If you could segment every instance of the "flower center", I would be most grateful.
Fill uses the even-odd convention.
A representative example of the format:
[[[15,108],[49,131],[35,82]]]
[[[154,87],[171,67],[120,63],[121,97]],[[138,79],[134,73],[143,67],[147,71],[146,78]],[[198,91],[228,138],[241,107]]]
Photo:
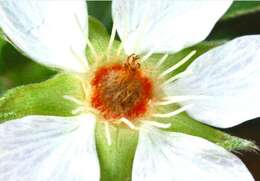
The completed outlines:
[[[94,77],[91,82],[92,87],[92,91],[91,103],[93,107],[100,111],[104,118],[109,120],[121,118],[126,118],[130,120],[134,120],[142,116],[147,112],[149,100],[152,98],[153,93],[153,89],[152,82],[142,71],[139,63],[137,62],[138,58],[136,55],[132,55],[127,58],[126,64],[114,64],[107,66],[100,67],[95,73]]]

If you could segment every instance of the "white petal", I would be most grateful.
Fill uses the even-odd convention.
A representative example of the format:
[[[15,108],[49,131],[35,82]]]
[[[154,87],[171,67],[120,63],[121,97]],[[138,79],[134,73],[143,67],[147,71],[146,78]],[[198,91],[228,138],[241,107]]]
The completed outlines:
[[[140,132],[138,144],[133,167],[133,176],[132,174],[133,181],[156,181],[160,180],[165,181],[240,181],[252,181],[254,180],[248,170],[240,160],[234,155],[223,148],[201,138],[179,133],[168,132],[153,128],[149,128],[148,130],[144,130]]]
[[[186,1],[176,0],[132,0],[114,0],[112,5],[113,17],[118,32],[121,39],[124,44],[125,51],[129,54],[134,53],[140,54],[152,51],[156,53],[176,52],[188,46],[190,46],[199,42],[206,38],[217,21],[224,13],[232,3],[232,0],[210,1],[184,0]]]
[[[10,0],[4,0],[0,2],[0,25],[3,31],[14,44],[16,46],[27,55],[34,60],[45,65],[70,71],[82,72],[86,71],[76,56],[77,55],[83,59],[85,57],[84,52],[86,44],[85,41],[87,33],[87,9],[85,0],[69,1],[51,1],[29,0],[24,1]]]
[[[211,50],[198,58],[192,64],[188,69],[192,71],[192,75],[182,78],[175,83],[166,88],[165,92],[169,95],[198,95],[207,97],[202,99],[196,99],[189,101],[183,102],[182,105],[190,104],[194,104],[193,108],[188,109],[188,113],[195,119],[214,126],[223,128],[235,126],[243,122],[260,116],[260,93],[260,70],[260,35],[252,35],[238,38],[224,45]]]
[[[99,181],[99,165],[96,151],[94,135],[95,119],[92,115],[81,115],[83,116],[71,117],[66,118],[64,117],[38,116],[31,116],[16,120],[9,121],[0,125],[0,180],[7,181],[80,181],[84,181],[88,180]]]

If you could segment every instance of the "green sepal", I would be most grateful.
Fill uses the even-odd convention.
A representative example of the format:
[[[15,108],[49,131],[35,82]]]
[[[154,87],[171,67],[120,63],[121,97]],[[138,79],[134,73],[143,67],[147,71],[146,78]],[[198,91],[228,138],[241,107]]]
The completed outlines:
[[[233,18],[235,18],[249,14],[254,13],[260,12],[260,2],[258,1],[235,1],[237,2],[233,2],[233,3],[229,9],[221,19],[221,21],[226,20]]]
[[[82,100],[84,96],[81,81],[77,77],[70,74],[61,73],[48,80],[41,83],[37,83],[19,87],[12,89],[8,91],[1,97],[0,102],[0,122],[4,122],[4,121],[23,117],[29,115],[44,115],[67,116],[72,116],[71,111],[78,106],[74,103],[63,98],[64,95],[69,95]]]
[[[110,124],[109,129],[111,136],[112,140],[112,144],[109,146],[105,134],[105,128],[104,123],[98,122],[96,128],[96,142],[99,158],[101,170],[101,181],[131,181],[132,167],[135,152],[138,140],[138,132],[132,130],[128,128],[119,127],[111,125]]]

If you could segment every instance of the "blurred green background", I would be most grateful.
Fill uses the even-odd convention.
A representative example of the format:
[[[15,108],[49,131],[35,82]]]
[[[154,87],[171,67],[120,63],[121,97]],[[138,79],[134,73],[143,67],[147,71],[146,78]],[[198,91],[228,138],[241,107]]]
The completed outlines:
[[[22,85],[43,81],[53,76],[56,72],[33,62],[21,54],[7,42],[0,38],[0,95],[4,93],[8,89]],[[233,3],[232,7],[229,10],[216,25],[210,35],[208,36],[207,41],[218,40],[229,40],[238,36],[254,34],[260,34],[260,1],[238,1]],[[241,137],[246,139],[253,140],[260,146],[260,119],[255,119],[233,128],[224,130],[225,131],[233,135]],[[88,1],[88,8],[89,14],[96,17],[101,20],[110,32],[112,27],[111,8],[111,2],[107,1]],[[256,179],[260,181],[260,157],[257,153],[244,152],[237,155],[242,158]],[[188,21],[183,23],[189,23]]]

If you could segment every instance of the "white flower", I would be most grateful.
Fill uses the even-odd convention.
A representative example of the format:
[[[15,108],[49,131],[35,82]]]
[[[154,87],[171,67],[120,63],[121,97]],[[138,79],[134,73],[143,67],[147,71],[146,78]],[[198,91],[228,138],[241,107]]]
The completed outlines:
[[[120,78],[125,74],[124,65],[136,77],[132,83],[133,90],[128,89],[132,103],[128,101],[126,106],[117,107],[122,98],[117,98],[118,102],[108,103],[110,107],[96,106],[99,99],[94,98],[96,112],[89,111],[85,111],[81,115],[67,118],[63,117],[43,116],[29,116],[16,120],[12,120],[0,125],[0,180],[9,181],[56,181],[89,180],[94,181],[100,179],[100,170],[95,145],[94,129],[96,121],[102,121],[107,125],[114,116],[131,128],[139,130],[139,140],[134,160],[132,176],[132,181],[183,180],[235,180],[247,181],[254,180],[244,164],[234,155],[223,148],[200,138],[180,133],[164,131],[155,127],[165,128],[170,125],[153,121],[153,117],[168,117],[173,116],[183,111],[187,111],[189,115],[201,122],[218,127],[230,127],[259,116],[260,97],[259,74],[260,60],[260,35],[241,37],[212,50],[197,58],[184,73],[179,74],[161,83],[165,76],[186,62],[194,53],[194,51],[177,64],[161,73],[158,77],[160,90],[167,96],[156,102],[138,89],[144,89],[144,84],[134,84],[150,78],[143,69],[139,70],[139,65],[136,61],[137,57],[133,53],[141,56],[142,63],[148,60],[149,56],[154,53],[172,53],[197,43],[206,38],[216,22],[224,13],[232,2],[228,0],[218,1],[203,1],[189,0],[185,1],[165,0],[158,1],[148,0],[113,0],[113,10],[114,26],[108,50],[111,48],[116,29],[121,39],[125,52],[128,56],[128,62],[120,67],[118,72],[114,71],[113,75]],[[99,91],[99,96],[115,95],[119,93],[114,90],[109,95],[107,91],[111,85],[117,88],[126,84],[114,82],[110,67],[106,68],[107,74],[102,73],[98,77],[96,72],[100,67],[92,68],[85,58],[84,50],[87,43],[94,53],[91,44],[85,37],[88,32],[87,15],[85,1],[26,1],[6,0],[0,2],[0,25],[6,35],[17,48],[36,61],[48,66],[76,73],[81,73],[82,77],[91,74],[95,77],[111,78],[112,82],[105,81],[91,84]],[[131,110],[134,103],[139,98],[151,101],[152,106],[178,103],[184,107],[169,113],[153,113],[147,115],[145,110],[138,113],[124,115],[127,107]],[[104,116],[103,120],[98,119],[96,111]],[[167,54],[158,62],[158,66],[164,62]],[[66,98],[78,103],[79,101],[65,95]],[[112,141],[107,130],[108,143]],[[110,99],[102,97],[103,103]],[[151,106],[146,101],[145,108]],[[133,123],[131,117],[138,118]],[[137,98],[131,97],[136,92]],[[130,80],[127,73],[126,82]],[[138,71],[145,73],[139,76]]]

